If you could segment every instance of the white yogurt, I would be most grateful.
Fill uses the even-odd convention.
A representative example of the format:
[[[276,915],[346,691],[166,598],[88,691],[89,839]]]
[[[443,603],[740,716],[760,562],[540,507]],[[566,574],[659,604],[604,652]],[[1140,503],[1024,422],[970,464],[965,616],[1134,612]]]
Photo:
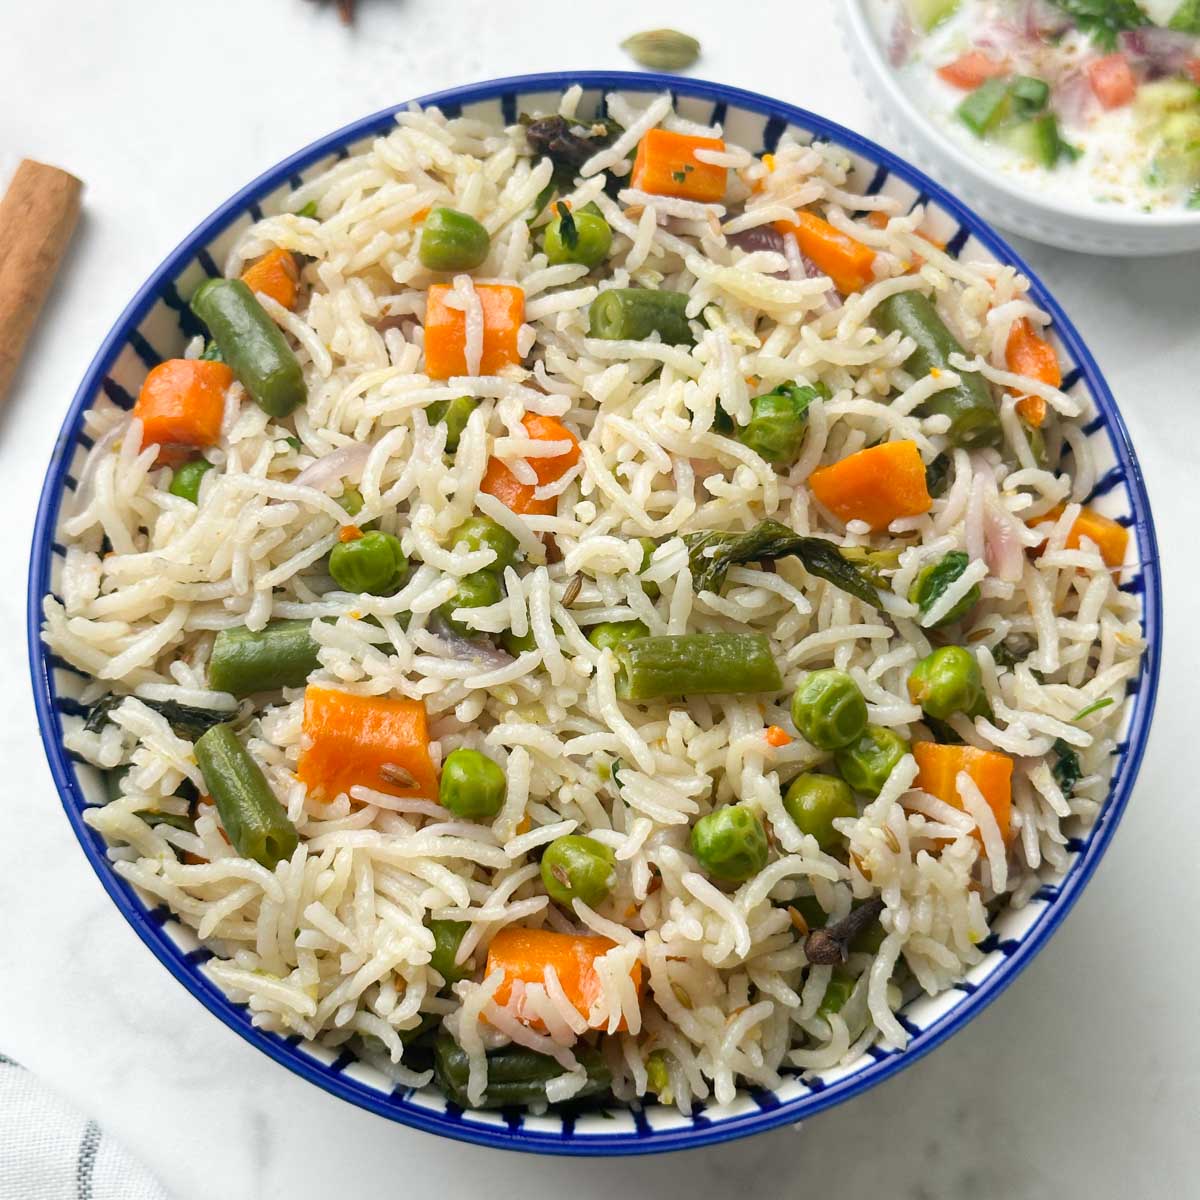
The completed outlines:
[[[995,46],[980,46],[980,38],[1014,15],[1019,6],[1010,0],[963,0],[955,14],[927,35],[916,34],[908,60],[895,71],[916,105],[956,146],[997,172],[1040,194],[1077,207],[1116,205],[1148,212],[1178,208],[1188,200],[1189,188],[1165,187],[1150,180],[1153,142],[1141,135],[1132,104],[1106,111],[1092,96],[1080,64],[1100,53],[1086,36],[1071,31],[1056,45],[1004,44],[1002,34]],[[959,119],[955,110],[968,93],[941,80],[936,70],[976,47],[1009,62],[1014,71],[1047,80],[1052,86],[1051,109],[1056,113],[1062,138],[1082,153],[1075,161],[1062,160],[1053,170],[1039,165],[1000,141],[979,138]],[[898,15],[907,11],[904,0],[868,0],[872,21],[885,50],[890,44]],[[1075,95],[1060,96],[1059,88],[1078,89]]]

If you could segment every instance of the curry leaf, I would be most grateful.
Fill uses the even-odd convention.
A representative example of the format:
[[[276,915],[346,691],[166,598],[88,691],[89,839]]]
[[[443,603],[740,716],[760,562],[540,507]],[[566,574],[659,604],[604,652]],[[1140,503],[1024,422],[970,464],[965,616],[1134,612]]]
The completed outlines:
[[[810,573],[824,579],[866,603],[878,608],[880,603],[876,589],[858,568],[850,562],[833,542],[817,537],[800,535],[775,520],[764,520],[750,530],[741,532],[703,531],[684,536],[695,590],[719,592],[729,567],[739,563],[764,562],[791,556],[798,557]]]
[[[174,701],[160,701],[137,697],[139,702],[163,716],[176,734],[193,741],[213,726],[232,720],[236,714],[230,711],[213,710],[184,705]],[[89,710],[84,729],[90,732],[98,732],[111,718],[112,712],[128,697],[110,693],[94,703]]]
[[[1078,755],[1072,747],[1061,739],[1056,739],[1052,747],[1058,759],[1052,768],[1052,773],[1065,798],[1070,798],[1077,783],[1084,776]]]
[[[560,201],[555,205],[560,221],[560,235],[563,245],[570,250],[574,250],[578,244],[579,238],[578,231],[570,209],[566,204]]]

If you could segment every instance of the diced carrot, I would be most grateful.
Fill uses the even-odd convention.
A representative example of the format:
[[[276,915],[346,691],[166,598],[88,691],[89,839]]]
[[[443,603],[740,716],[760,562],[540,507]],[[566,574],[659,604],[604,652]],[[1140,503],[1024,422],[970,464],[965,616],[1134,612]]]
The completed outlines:
[[[553,515],[557,509],[557,496],[539,500],[535,496],[536,487],[555,482],[578,461],[581,455],[578,440],[570,430],[552,417],[529,413],[523,417],[522,423],[530,437],[537,440],[554,442],[569,441],[572,447],[562,454],[551,457],[531,458],[527,460],[537,476],[538,485],[522,484],[504,462],[496,457],[490,460],[480,486],[482,491],[494,496],[516,513],[522,515]]]
[[[1075,521],[1065,543],[1066,549],[1078,549],[1084,537],[1096,544],[1106,565],[1115,568],[1124,565],[1129,539],[1129,530],[1117,522],[1093,510],[1084,507]],[[1065,510],[1065,505],[1059,504],[1033,522],[1034,526],[1059,520]]]
[[[233,371],[224,363],[205,360],[172,359],[159,364],[146,376],[132,415],[142,421],[144,445],[158,444],[161,448],[159,462],[179,462],[184,456],[178,448],[196,449],[214,445],[219,439],[225,404],[225,393],[234,380]]]
[[[964,770],[979,789],[992,811],[1004,840],[1008,841],[1011,835],[1011,781],[1014,761],[1008,755],[964,745],[946,745],[928,742],[914,742],[911,749],[919,769],[915,786],[962,811],[963,806],[958,794],[957,775]]]
[[[483,312],[484,328],[482,352],[479,367],[479,375],[493,375],[506,365],[519,363],[521,359],[517,346],[519,330],[524,319],[524,291],[518,286],[478,283],[475,288]],[[443,379],[467,374],[466,349],[466,317],[463,311],[446,305],[445,298],[453,288],[447,284],[432,284],[428,291],[425,331],[426,372],[431,379]]]
[[[1134,97],[1137,86],[1136,79],[1126,57],[1118,52],[1090,61],[1085,68],[1090,86],[1104,108],[1113,109],[1129,103]]]
[[[550,930],[508,926],[496,933],[489,947],[484,976],[489,976],[497,969],[503,970],[504,978],[495,996],[497,1005],[504,1005],[510,999],[513,981],[543,984],[547,965],[553,967],[563,991],[570,1002],[585,1019],[589,1017],[592,1006],[601,994],[601,984],[594,968],[595,960],[613,948],[615,943],[602,936],[561,933]],[[635,963],[630,976],[640,996],[642,984],[641,963]],[[541,1021],[529,1020],[531,1027],[541,1027]],[[618,1029],[625,1032],[627,1024],[623,1018]]]
[[[432,210],[432,206],[425,206],[412,214],[410,219],[413,224],[419,224],[424,222]]]
[[[814,214],[802,210],[797,212],[794,221],[782,220],[775,222],[776,229],[783,234],[792,233],[796,238],[800,249],[816,267],[830,277],[838,291],[847,295],[861,290],[874,280],[873,267],[876,255],[874,250],[844,233]]]
[[[772,725],[767,728],[764,736],[768,744],[775,748],[780,748],[789,744],[792,740],[791,736],[783,729],[778,726]]]
[[[863,520],[874,530],[884,529],[897,518],[922,514],[930,509],[932,500],[927,488],[924,463],[914,442],[903,440],[885,443],[865,449],[815,471],[809,476],[808,483],[815,497],[827,508],[845,522]]]
[[[1000,77],[1008,73],[1009,69],[1007,62],[993,59],[979,50],[972,50],[938,69],[936,74],[946,82],[963,90],[974,90],[989,79]]]
[[[716,203],[725,196],[727,168],[703,162],[694,156],[697,150],[726,151],[723,139],[694,136],[656,128],[646,132],[639,144],[630,181],[631,188],[651,193],[701,202]]]
[[[246,269],[241,278],[254,293],[264,293],[290,311],[295,304],[299,274],[295,257],[291,252],[276,247]]]
[[[1057,388],[1062,382],[1061,366],[1053,346],[1038,334],[1029,320],[1022,318],[1013,323],[1006,346],[1006,364],[1010,372],[1029,377]],[[1022,395],[1017,403],[1017,411],[1031,425],[1039,427],[1045,422],[1047,404],[1043,398],[1033,395]]]
[[[356,525],[351,524],[340,527],[338,537],[340,542],[345,543],[360,540],[363,536],[362,530]]]
[[[306,743],[299,760],[297,775],[316,798],[330,801],[356,785],[403,798],[437,798],[437,776],[430,754],[426,713],[423,703],[405,698],[357,695],[319,686],[309,686],[305,693],[303,727]]]

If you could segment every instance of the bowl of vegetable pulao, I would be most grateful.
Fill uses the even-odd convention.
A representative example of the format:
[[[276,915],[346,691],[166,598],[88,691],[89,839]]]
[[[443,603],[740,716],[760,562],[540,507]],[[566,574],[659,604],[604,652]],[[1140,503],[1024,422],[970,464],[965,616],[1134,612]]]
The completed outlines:
[[[211,1011],[255,1046],[326,1090],[410,1126],[491,1146],[571,1154],[634,1153],[700,1145],[800,1120],[896,1072],[960,1028],[1028,964],[1091,877],[1128,799],[1146,742],[1159,667],[1160,589],[1153,525],[1138,467],[1112,396],[1070,321],[1010,248],[940,186],[874,144],[816,115],[721,85],[642,74],[586,73],[490,81],[378,113],[312,144],[237,193],[172,252],[118,320],[75,396],[46,479],[32,551],[29,631],[35,698],[48,758],[68,816],[105,889],[155,955]]]

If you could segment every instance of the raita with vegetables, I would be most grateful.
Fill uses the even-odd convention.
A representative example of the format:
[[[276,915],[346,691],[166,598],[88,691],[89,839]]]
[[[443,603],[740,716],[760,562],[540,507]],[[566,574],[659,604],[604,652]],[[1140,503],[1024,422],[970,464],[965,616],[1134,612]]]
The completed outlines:
[[[45,598],[45,640],[92,680],[87,717],[68,720],[67,746],[108,775],[110,800],[87,811],[124,879],[177,914],[215,954],[203,969],[264,1028],[346,1047],[406,1086],[436,1086],[460,1106],[730,1102],[737,1091],[907,1043],[900,1006],[958,984],[980,960],[995,911],[1023,904],[1067,862],[1067,841],[1100,811],[1126,690],[1142,651],[1136,599],[1118,586],[1131,553],[1127,528],[1092,508],[1085,402],[1064,384],[1050,322],[1013,268],[951,258],[918,208],[853,190],[842,152],[790,139],[763,157],[674,115],[669,96],[609,100],[603,121],[578,113],[578,87],[551,114],[530,114],[508,128],[413,109],[365,152],[342,160],[243,233],[224,268],[189,297],[198,335],[182,357],[150,370],[131,412],[103,404],[87,417],[92,445],[67,518],[60,595]]]
[[[1119,205],[1147,212],[1200,208],[1200,0],[872,0],[877,26],[903,79],[922,109],[942,125],[959,146],[1016,182],[1069,204]]]

